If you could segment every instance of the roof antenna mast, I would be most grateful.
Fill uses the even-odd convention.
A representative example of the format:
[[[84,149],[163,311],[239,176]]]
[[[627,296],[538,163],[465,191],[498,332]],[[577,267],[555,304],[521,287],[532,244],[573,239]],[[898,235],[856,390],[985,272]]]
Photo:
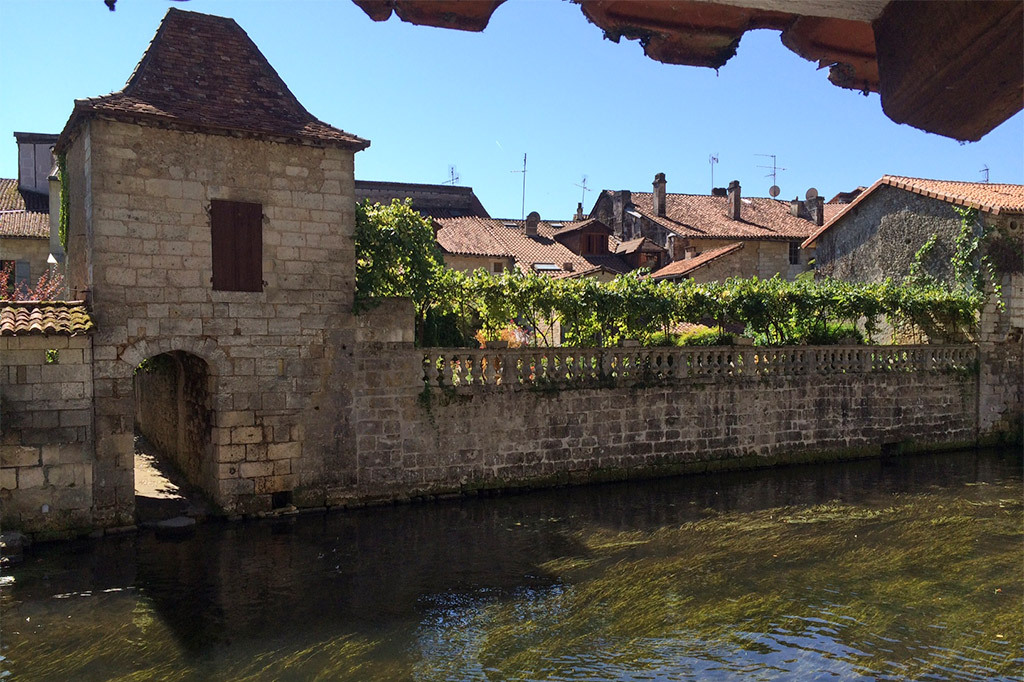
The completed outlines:
[[[714,153],[709,155],[709,162],[711,169],[711,186],[712,192],[714,189],[714,165],[719,162],[718,153]]]
[[[527,162],[527,154],[524,152],[523,166],[522,170],[514,170],[509,172],[516,173],[523,173],[522,205],[522,217],[521,219],[525,220],[525,196],[526,184]]]
[[[986,163],[979,172],[979,174],[983,174],[984,177],[983,182],[985,183],[989,183],[989,172],[990,170]]]
[[[587,187],[587,176],[583,174],[581,183],[574,183],[574,186],[582,188],[581,199],[581,206],[585,201],[585,194],[587,191],[591,191],[591,189]]]
[[[770,157],[772,160],[772,166],[760,165],[756,167],[770,169],[771,172],[765,175],[765,177],[772,177],[772,185],[768,193],[774,198],[778,196],[780,192],[780,190],[777,184],[777,172],[786,171],[786,168],[777,167],[777,157],[773,154],[756,154],[756,156]]]
[[[449,179],[441,184],[446,185],[450,185],[455,186],[460,179],[459,175],[455,166],[450,164],[448,168]]]

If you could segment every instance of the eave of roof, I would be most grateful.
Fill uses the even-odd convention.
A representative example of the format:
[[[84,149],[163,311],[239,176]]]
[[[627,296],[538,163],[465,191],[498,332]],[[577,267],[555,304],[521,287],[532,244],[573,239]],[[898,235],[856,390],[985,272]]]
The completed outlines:
[[[843,219],[852,210],[883,186],[889,186],[963,207],[972,208],[995,215],[1006,212],[1024,212],[1024,185],[979,183],[951,181],[884,175],[836,214],[802,243],[802,248],[813,248],[820,237]],[[1015,188],[1008,201],[998,201],[998,193],[992,190],[1001,187]],[[954,187],[970,188],[978,190],[979,196],[972,196],[946,191]],[[981,194],[988,194],[988,198],[983,198]]]
[[[651,279],[664,279],[672,277],[677,277],[689,274],[716,261],[740,250],[744,247],[743,241],[707,251],[693,258],[675,261],[651,274]]]
[[[84,301],[5,301],[0,304],[0,336],[47,335],[73,336],[92,332],[95,326]]]

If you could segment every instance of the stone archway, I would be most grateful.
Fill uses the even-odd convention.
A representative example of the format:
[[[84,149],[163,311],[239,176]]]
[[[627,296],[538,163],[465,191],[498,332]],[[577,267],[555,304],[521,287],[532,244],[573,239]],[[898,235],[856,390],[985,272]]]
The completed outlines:
[[[174,472],[161,478],[178,479],[188,487],[204,491],[208,496],[215,491],[216,465],[211,437],[213,425],[212,390],[209,366],[201,357],[182,351],[171,351],[156,355],[142,362],[134,371],[134,429],[145,444],[149,455],[155,455],[165,469],[169,467]],[[148,467],[140,468],[140,454],[135,454],[136,494],[140,491],[139,472],[154,471]]]

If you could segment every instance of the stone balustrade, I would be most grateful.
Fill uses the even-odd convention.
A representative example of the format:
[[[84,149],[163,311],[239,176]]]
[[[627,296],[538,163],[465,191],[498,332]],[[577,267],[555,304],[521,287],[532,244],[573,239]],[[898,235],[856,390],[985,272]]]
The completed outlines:
[[[912,346],[828,346],[676,348],[657,347],[621,348],[547,348],[485,349],[431,348],[423,351],[423,380],[428,386],[455,388],[487,387],[518,388],[570,388],[576,386],[613,385],[681,381],[697,377],[790,376],[967,370],[976,366],[977,348],[972,345],[916,345]]]

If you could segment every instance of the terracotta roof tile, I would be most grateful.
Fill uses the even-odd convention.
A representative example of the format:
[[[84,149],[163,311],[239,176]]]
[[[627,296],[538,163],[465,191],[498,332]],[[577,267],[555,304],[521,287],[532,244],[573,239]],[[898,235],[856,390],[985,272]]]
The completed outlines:
[[[727,217],[727,198],[707,195],[666,194],[666,216],[658,216],[649,208],[652,204],[652,195],[648,192],[633,192],[630,197],[635,210],[674,233],[687,238],[726,238],[772,240],[804,239],[816,229],[815,223],[792,215],[789,202],[768,198],[742,198],[741,203],[741,221],[733,221]]]
[[[639,237],[626,241],[617,243],[612,250],[616,254],[630,254],[638,251],[657,252],[662,252],[666,250],[645,237]]]
[[[15,302],[7,301],[0,303],[0,336],[13,336],[37,334],[64,335],[72,336],[91,332],[95,326],[83,301],[54,302]]]
[[[512,257],[519,268],[525,271],[531,270],[552,276],[565,276],[602,267],[610,271],[624,273],[630,269],[619,256],[584,256],[576,254],[554,238],[556,232],[575,227],[576,221],[564,221],[559,228],[547,222],[539,222],[537,236],[528,236],[522,232],[523,220],[502,220],[473,217],[442,219],[434,220],[440,227],[437,234],[438,242],[445,251],[451,253],[500,257]],[[536,264],[544,264],[550,267],[537,269]],[[571,270],[563,268],[566,263],[570,264]]]
[[[0,237],[16,237],[49,238],[49,214],[44,211],[38,210],[41,206],[39,195],[32,193],[24,193],[18,190],[17,179],[0,179]],[[26,210],[26,194],[32,208],[37,209],[32,211]]]
[[[858,205],[882,186],[890,186],[956,205],[973,208],[993,214],[1008,213],[1024,213],[1024,185],[952,181],[948,181],[885,175],[850,203],[838,206],[841,210],[830,216],[826,211],[826,223],[806,239],[803,245],[804,249],[813,246],[817,239],[839,221],[849,211]]]
[[[664,279],[684,276],[721,258],[726,257],[742,249],[745,245],[741,242],[706,251],[693,258],[678,260],[671,263],[650,275],[654,279]]]
[[[331,126],[313,117],[299,102],[243,29],[233,19],[170,8],[151,43],[122,91],[108,95],[76,101],[74,110],[57,143],[58,152],[66,146],[79,122],[87,117],[102,116],[132,122],[146,120],[209,132],[236,131],[260,136],[281,137],[360,150],[368,146],[368,141]]]

